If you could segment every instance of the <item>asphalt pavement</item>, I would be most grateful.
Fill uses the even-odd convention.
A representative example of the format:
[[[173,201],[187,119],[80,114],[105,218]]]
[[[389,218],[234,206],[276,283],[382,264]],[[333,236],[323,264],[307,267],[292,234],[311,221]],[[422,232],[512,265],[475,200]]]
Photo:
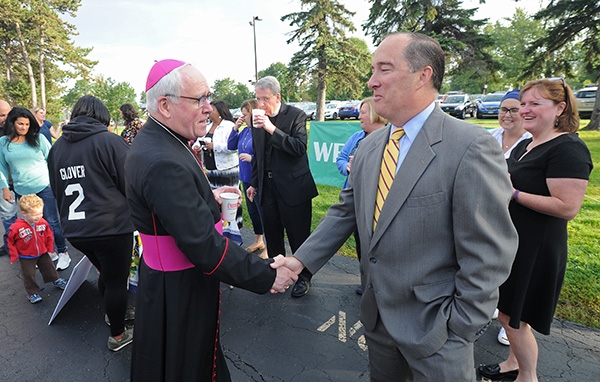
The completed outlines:
[[[364,339],[364,330],[358,318],[360,297],[354,293],[359,281],[357,261],[337,254],[314,278],[309,294],[301,298],[292,298],[289,293],[281,295],[258,295],[222,284],[221,341],[233,381],[284,381],[288,382],[319,381],[369,381],[368,357]],[[0,258],[0,381],[87,381],[129,381],[131,345],[116,353],[107,350],[108,328],[104,322],[97,285],[97,274],[93,268],[86,281],[59,314],[51,325],[47,325],[62,291],[47,283],[42,293],[43,301],[34,305],[28,302],[20,277],[18,264],[9,265],[8,256]],[[597,381],[600,374],[600,331],[555,318],[550,336],[536,335],[539,346],[538,374],[541,381]],[[495,321],[476,343],[474,365],[500,362],[508,355],[508,348],[495,340],[500,324]],[[67,279],[82,254],[71,247],[69,252],[73,260],[69,269],[58,273]],[[251,231],[242,229],[243,236],[249,244],[253,236]]]

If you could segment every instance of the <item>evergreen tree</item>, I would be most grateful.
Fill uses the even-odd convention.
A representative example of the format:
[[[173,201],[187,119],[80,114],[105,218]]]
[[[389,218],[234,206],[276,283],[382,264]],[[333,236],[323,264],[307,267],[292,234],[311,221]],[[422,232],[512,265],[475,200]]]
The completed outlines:
[[[355,46],[350,39],[346,37],[346,32],[356,31],[350,19],[355,13],[351,12],[337,0],[301,0],[302,11],[282,16],[281,21],[290,21],[290,26],[297,26],[296,30],[290,32],[291,38],[286,42],[298,41],[301,49],[293,55],[290,64],[290,71],[297,78],[308,78],[315,74],[317,78],[317,109],[316,116],[317,120],[323,120],[328,76],[332,73],[342,73],[349,78],[359,77],[360,75],[351,64],[362,52],[355,50]]]
[[[528,75],[542,72],[545,77],[555,77],[557,72],[569,73],[573,68],[573,46],[579,47],[584,58],[584,66],[597,82],[600,76],[600,0],[550,0],[548,6],[537,13],[535,19],[543,21],[548,32],[547,35],[535,41],[527,52],[535,58],[525,69],[524,74]],[[585,129],[600,130],[600,91],[596,96],[596,101],[590,123]]]
[[[462,9],[462,1],[458,0],[368,0],[372,4],[367,21],[362,25],[366,33],[372,36],[374,44],[378,44],[388,34],[400,31],[409,32],[417,32],[428,35],[438,40],[447,54],[447,69],[450,76],[455,73],[470,73],[468,80],[478,81],[482,78],[494,78],[499,67],[497,62],[485,50],[493,45],[493,38],[481,31],[488,19],[475,19],[474,14],[478,8]]]
[[[77,33],[74,26],[63,21],[60,16],[65,15],[75,16],[76,12],[80,5],[81,0],[3,0],[0,10],[0,69],[4,75],[0,84],[0,97],[7,99],[11,104],[32,107],[40,105],[47,106],[48,116],[59,116],[62,112],[63,106],[60,102],[59,93],[64,90],[64,84],[71,78],[86,78],[95,64],[86,57],[92,49],[75,47],[71,37]],[[47,98],[53,102],[46,102]]]

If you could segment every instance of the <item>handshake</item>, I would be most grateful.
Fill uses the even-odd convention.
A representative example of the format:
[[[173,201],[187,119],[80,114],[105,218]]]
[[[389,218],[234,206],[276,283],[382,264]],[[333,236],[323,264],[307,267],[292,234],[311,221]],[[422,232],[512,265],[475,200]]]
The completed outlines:
[[[277,275],[274,283],[270,291],[272,293],[284,293],[290,286],[296,282],[300,273],[304,268],[304,264],[294,256],[286,257],[282,255],[279,255],[274,258],[274,262],[269,265],[273,268],[277,270]]]

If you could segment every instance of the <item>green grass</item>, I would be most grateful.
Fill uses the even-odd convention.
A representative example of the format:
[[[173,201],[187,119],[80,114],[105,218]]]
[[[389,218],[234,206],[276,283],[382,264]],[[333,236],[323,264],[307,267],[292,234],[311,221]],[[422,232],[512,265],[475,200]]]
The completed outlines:
[[[600,249],[600,131],[579,131],[580,136],[586,143],[592,155],[594,166],[584,201],[579,215],[568,224],[569,242],[569,252],[566,275],[557,310],[555,316],[585,325],[600,329],[600,257],[598,253]],[[320,219],[326,215],[328,207],[337,202],[340,188],[330,186],[318,185],[319,196],[313,200],[313,209],[312,230],[316,228]],[[346,256],[356,258],[354,240],[351,236],[339,252]],[[475,119],[468,119],[469,122],[475,123],[487,128],[499,127],[496,119],[479,120]],[[251,223],[244,209],[244,222],[246,227],[250,227]],[[590,120],[581,120],[581,127],[586,126]]]

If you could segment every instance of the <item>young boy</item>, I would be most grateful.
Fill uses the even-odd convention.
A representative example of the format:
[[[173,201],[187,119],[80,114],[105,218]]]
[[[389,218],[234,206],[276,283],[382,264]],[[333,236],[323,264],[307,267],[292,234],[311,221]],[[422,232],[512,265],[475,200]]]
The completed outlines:
[[[11,225],[7,239],[10,257],[10,264],[20,260],[20,264],[22,277],[29,301],[33,304],[41,301],[40,288],[36,281],[36,264],[39,269],[45,283],[52,281],[53,285],[61,289],[65,289],[67,282],[59,276],[48,253],[54,248],[54,238],[50,227],[43,217],[43,200],[35,194],[21,196],[19,203],[22,218],[18,219]]]

